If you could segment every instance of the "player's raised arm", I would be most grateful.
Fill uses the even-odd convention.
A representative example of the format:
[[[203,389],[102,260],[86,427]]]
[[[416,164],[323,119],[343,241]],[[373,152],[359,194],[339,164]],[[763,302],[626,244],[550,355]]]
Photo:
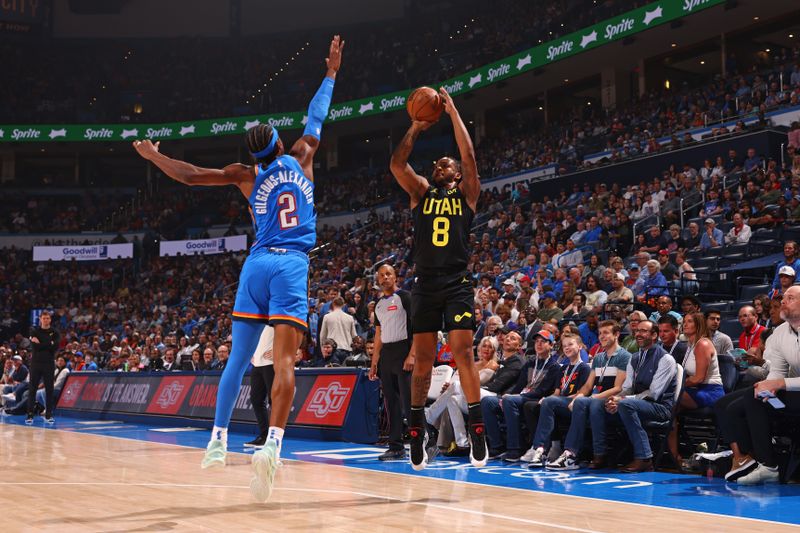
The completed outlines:
[[[475,210],[480,192],[480,184],[474,147],[468,131],[449,93],[442,87],[440,93],[445,107],[445,111],[450,117],[453,124],[455,138],[459,150],[461,162],[461,173],[462,177],[460,185],[469,205]]]
[[[159,142],[153,143],[149,140],[139,141],[133,141],[133,146],[141,157],[152,162],[168,176],[177,181],[190,186],[202,186],[241,185],[253,177],[251,168],[242,164],[232,164],[220,169],[212,169],[195,166],[189,163],[171,158],[159,152]]]
[[[424,196],[428,188],[428,183],[426,179],[418,175],[408,163],[409,158],[415,142],[420,133],[434,124],[432,122],[412,121],[411,126],[403,138],[394,151],[390,163],[390,169],[398,183],[409,195],[411,199],[411,208],[413,209],[416,205]]]
[[[289,152],[300,164],[306,177],[313,182],[313,157],[319,145],[322,124],[327,116],[331,101],[336,76],[341,64],[342,53],[345,43],[339,35],[335,35],[331,42],[328,55],[326,59],[327,71],[320,87],[311,101],[307,113],[307,122],[302,136],[295,143]]]

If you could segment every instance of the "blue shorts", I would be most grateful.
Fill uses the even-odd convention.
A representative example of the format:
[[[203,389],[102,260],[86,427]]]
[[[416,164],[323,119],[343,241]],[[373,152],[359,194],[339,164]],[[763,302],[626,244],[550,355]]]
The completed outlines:
[[[308,330],[308,280],[309,260],[307,255],[301,252],[290,250],[282,251],[260,250],[247,258],[242,269],[232,315],[234,319],[260,321],[271,325],[288,324],[303,330]]]
[[[698,407],[710,407],[725,394],[723,387],[720,385],[702,384],[696,387],[687,387],[685,391],[695,402]]]

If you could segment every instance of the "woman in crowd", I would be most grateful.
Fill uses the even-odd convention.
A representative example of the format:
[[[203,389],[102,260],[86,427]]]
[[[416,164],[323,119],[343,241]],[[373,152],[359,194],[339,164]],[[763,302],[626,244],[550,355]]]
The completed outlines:
[[[463,394],[460,383],[460,379],[457,369],[449,381],[444,384],[440,395],[425,411],[426,421],[439,430],[437,445],[448,453],[459,453],[463,451],[458,449],[456,445],[447,407],[451,397]],[[484,336],[478,344],[478,360],[475,365],[478,370],[479,377],[481,385],[487,383],[493,376],[498,367],[497,353],[498,343],[496,337]]]
[[[683,362],[684,372],[684,390],[679,401],[678,410],[690,410],[705,407],[710,407],[725,394],[723,388],[716,349],[710,339],[704,314],[698,312],[687,314],[684,318],[682,329],[689,346]],[[676,418],[675,426],[669,436],[669,445],[670,451],[677,465],[683,470],[689,469],[689,465],[681,458],[678,446],[678,423]]]
[[[753,306],[755,309],[759,324],[765,325],[769,322],[770,316],[771,300],[767,294],[758,294],[753,299]]]
[[[673,281],[671,285],[677,288],[680,292],[685,294],[698,292],[698,285],[697,278],[693,268],[686,259],[686,254],[684,251],[680,251],[676,254],[675,263],[678,267],[677,274],[677,279]]]

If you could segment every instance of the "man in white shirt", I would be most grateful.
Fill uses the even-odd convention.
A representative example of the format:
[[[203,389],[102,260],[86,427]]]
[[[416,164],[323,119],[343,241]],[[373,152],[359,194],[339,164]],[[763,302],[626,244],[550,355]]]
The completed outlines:
[[[323,317],[321,330],[319,338],[324,339],[332,339],[336,342],[337,348],[344,354],[338,354],[342,360],[350,354],[352,339],[356,336],[355,323],[354,318],[343,311],[344,301],[341,297],[336,297],[332,303],[331,311]]]
[[[743,218],[740,213],[735,213],[733,217],[733,226],[725,236],[725,243],[729,245],[742,244],[747,244],[751,238],[752,232],[750,226],[746,225]]]
[[[748,485],[779,482],[778,464],[772,443],[771,415],[777,409],[789,414],[800,414],[800,378],[789,375],[800,375],[800,286],[793,286],[784,293],[781,305],[781,317],[786,321],[776,328],[765,344],[764,358],[769,362],[769,373],[766,379],[746,388],[727,395],[719,400],[714,406],[723,435],[730,444],[733,455],[732,469],[726,476],[726,480]]]
[[[566,240],[566,251],[561,254],[559,264],[556,266],[563,268],[567,268],[583,264],[583,255],[580,250],[576,249],[574,241],[571,239]]]

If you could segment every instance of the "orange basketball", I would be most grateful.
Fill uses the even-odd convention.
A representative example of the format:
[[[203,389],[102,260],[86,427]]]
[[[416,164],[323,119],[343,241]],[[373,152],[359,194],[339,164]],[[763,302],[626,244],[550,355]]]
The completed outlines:
[[[434,122],[438,121],[444,109],[444,105],[441,97],[435,89],[424,86],[413,91],[409,96],[406,103],[407,110],[412,120],[430,122]]]

